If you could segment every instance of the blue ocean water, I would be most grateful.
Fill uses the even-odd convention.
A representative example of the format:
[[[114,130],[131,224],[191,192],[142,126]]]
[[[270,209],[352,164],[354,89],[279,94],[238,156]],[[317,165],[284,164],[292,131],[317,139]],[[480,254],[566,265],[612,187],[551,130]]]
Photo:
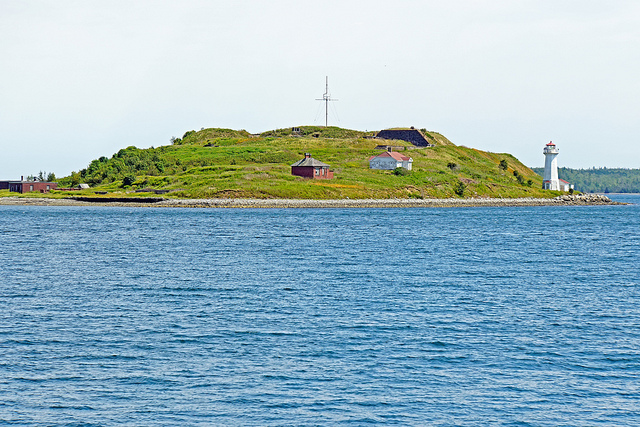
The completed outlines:
[[[613,196],[635,204],[625,206],[414,209],[188,209],[0,206],[0,424],[101,426],[208,425],[482,425],[531,426],[588,425],[627,426],[640,423],[640,195]]]

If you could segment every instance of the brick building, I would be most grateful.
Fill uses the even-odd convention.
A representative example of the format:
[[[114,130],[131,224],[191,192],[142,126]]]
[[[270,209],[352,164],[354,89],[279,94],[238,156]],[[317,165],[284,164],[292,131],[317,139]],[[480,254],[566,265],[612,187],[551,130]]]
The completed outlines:
[[[305,153],[305,158],[291,165],[291,171],[292,175],[313,179],[333,179],[333,172],[329,171],[330,166],[311,157],[310,153]]]
[[[57,183],[53,182],[31,181],[27,181],[22,180],[18,181],[0,181],[0,189],[7,189],[12,192],[24,193],[33,192],[47,193],[51,190],[57,188]]]

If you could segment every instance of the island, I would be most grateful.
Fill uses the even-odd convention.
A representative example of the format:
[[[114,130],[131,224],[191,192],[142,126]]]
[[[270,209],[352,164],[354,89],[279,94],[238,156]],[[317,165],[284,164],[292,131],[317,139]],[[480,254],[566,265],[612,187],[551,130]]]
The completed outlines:
[[[180,138],[171,138],[170,144],[143,149],[129,146],[108,157],[104,156],[94,160],[86,167],[58,180],[57,187],[46,194],[23,194],[24,198],[38,197],[44,203],[53,203],[57,199],[81,202],[154,204],[172,206],[287,206],[413,206],[528,205],[566,203],[604,203],[609,199],[580,196],[557,190],[544,190],[541,177],[510,154],[488,152],[455,144],[439,133],[411,127],[369,131],[359,131],[335,127],[299,126],[252,134],[243,130],[212,128],[188,131]],[[382,157],[397,163],[398,167],[375,168],[373,160]],[[16,195],[0,189],[3,200]],[[312,172],[300,173],[305,166]],[[313,172],[313,165],[317,166],[317,177]]]

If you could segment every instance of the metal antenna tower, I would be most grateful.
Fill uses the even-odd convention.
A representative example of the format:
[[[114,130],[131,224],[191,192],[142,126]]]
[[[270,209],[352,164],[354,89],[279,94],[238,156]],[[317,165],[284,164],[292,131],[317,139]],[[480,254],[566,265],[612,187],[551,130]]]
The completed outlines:
[[[325,127],[328,127],[328,102],[331,101],[339,101],[336,99],[332,99],[330,96],[328,86],[328,76],[326,76],[326,89],[322,99],[317,99],[315,100],[324,101],[325,103]]]

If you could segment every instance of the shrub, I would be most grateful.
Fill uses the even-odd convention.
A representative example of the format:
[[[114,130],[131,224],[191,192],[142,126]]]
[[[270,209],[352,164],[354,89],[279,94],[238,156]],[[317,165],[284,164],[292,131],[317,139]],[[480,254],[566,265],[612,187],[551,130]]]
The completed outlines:
[[[398,176],[406,176],[410,174],[410,171],[402,167],[398,167],[393,170],[393,173]]]
[[[426,128],[423,128],[419,130],[423,133],[424,137],[425,135],[428,139],[435,140],[435,138],[428,132]]]
[[[458,182],[454,184],[454,190],[455,194],[459,196],[463,196],[466,188],[466,186],[463,181],[458,181]]]
[[[447,165],[448,168],[453,171],[456,170],[458,165],[457,164],[453,162],[449,162]]]
[[[136,177],[132,175],[128,175],[123,178],[122,183],[123,186],[132,186],[136,179]]]
[[[502,159],[499,164],[499,166],[502,170],[506,171],[508,168],[508,164],[506,160],[504,159]]]

